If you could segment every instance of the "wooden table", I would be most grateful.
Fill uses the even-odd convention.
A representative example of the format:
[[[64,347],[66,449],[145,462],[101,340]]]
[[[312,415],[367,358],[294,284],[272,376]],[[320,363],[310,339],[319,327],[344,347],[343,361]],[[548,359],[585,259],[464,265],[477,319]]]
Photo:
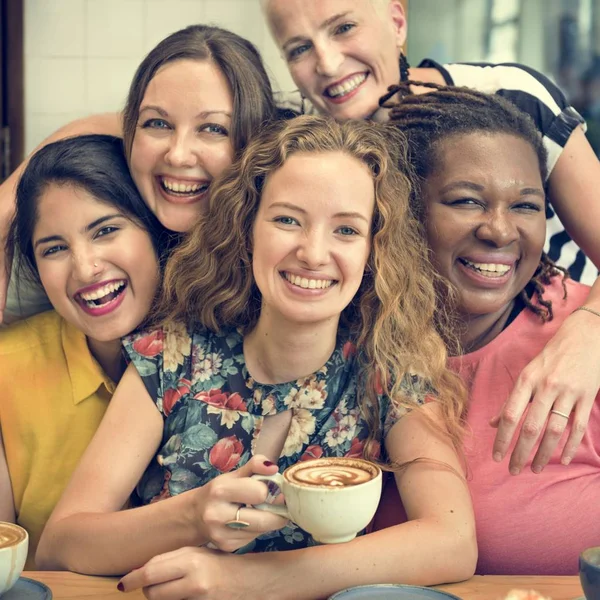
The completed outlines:
[[[466,600],[498,600],[504,597],[507,592],[513,588],[534,589],[555,600],[573,600],[582,596],[582,592],[578,577],[496,576],[476,576],[465,582],[442,586],[438,588],[454,594]],[[86,600],[142,600],[144,597],[141,591],[124,594],[116,590],[117,578],[83,576],[68,572],[48,572],[24,572],[23,576],[41,581],[51,588],[55,600],[71,599]]]

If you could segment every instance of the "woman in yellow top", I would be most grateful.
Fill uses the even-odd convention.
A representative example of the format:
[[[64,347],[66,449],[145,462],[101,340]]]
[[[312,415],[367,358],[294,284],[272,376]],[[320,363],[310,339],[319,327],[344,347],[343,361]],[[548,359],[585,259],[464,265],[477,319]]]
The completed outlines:
[[[139,326],[148,312],[159,280],[159,256],[165,254],[172,238],[144,204],[129,174],[121,140],[110,136],[91,135],[64,140],[44,147],[31,160],[20,181],[17,192],[17,209],[8,243],[8,251],[22,256],[19,275],[39,280],[55,309],[0,330],[0,429],[0,520],[15,521],[27,529],[30,535],[29,569],[33,566],[33,558],[41,532],[80,457],[99,424],[115,386],[125,368],[119,339]]]

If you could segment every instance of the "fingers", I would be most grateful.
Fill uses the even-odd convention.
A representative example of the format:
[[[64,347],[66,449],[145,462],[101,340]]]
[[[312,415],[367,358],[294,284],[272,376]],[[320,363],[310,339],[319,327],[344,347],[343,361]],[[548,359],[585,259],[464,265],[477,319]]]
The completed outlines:
[[[527,381],[524,373],[522,373],[508,399],[503,406],[499,414],[491,419],[490,425],[498,429],[495,438],[492,452],[494,461],[499,462],[503,460],[508,450],[522,416],[529,406],[529,402],[533,391],[531,386]]]
[[[535,455],[532,462],[531,469],[534,473],[539,474],[550,460],[563,435],[569,424],[569,415],[572,409],[572,402],[561,402],[557,401],[549,414],[541,442]]]
[[[537,474],[541,473],[552,457],[564,436],[566,430],[569,430],[568,437],[561,454],[561,463],[566,466],[571,462],[584,436],[593,404],[593,400],[577,398],[570,394],[565,394],[555,399],[548,395],[546,399],[540,398],[534,398],[522,428],[519,439],[511,456],[509,467],[511,474],[519,474],[526,463],[537,440],[541,437],[540,443],[531,464],[531,470]]]
[[[595,398],[590,401],[577,403],[574,413],[571,418],[571,423],[569,435],[561,456],[561,464],[568,465],[574,457],[586,431],[591,411],[594,404]]]
[[[239,513],[239,519],[249,524],[245,531],[256,534],[281,529],[288,523],[288,519],[269,512],[260,510],[249,507],[241,507]]]
[[[249,477],[254,474],[267,475],[271,475],[279,471],[277,464],[271,461],[265,455],[255,455],[244,465],[235,471],[231,473],[231,476],[239,478],[245,477]]]
[[[269,489],[266,483],[249,477],[243,478],[232,478],[224,479],[219,486],[215,486],[215,490],[214,495],[215,499],[236,504],[246,504],[255,505],[265,502],[269,493]]]
[[[162,600],[188,598],[199,595],[203,592],[199,584],[202,579],[202,568],[205,561],[204,553],[209,552],[200,548],[182,548],[175,551],[156,556],[142,567],[133,571],[121,579],[117,586],[120,591],[129,592],[143,588],[145,596],[151,600]]]

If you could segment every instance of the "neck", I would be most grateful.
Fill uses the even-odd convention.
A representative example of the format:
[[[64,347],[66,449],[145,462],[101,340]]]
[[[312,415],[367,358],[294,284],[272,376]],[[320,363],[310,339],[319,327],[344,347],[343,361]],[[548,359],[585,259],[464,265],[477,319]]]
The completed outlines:
[[[467,353],[475,351],[485,346],[501,333],[505,326],[514,305],[514,300],[495,313],[483,315],[464,314],[459,316],[460,340],[462,352]]]
[[[119,381],[125,369],[125,365],[121,351],[121,343],[120,339],[103,342],[87,337],[88,346],[92,354],[103,370],[110,378],[115,383]]]
[[[293,323],[271,315],[267,308],[263,308],[256,327],[244,337],[244,356],[249,373],[257,382],[274,384],[292,381],[315,372],[325,364],[335,349],[339,317],[318,323],[303,324]]]

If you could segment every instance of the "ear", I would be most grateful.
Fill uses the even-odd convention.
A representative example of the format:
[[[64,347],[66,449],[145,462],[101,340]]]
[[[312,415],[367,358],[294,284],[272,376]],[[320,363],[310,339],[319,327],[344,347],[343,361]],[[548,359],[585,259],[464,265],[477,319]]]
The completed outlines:
[[[396,39],[397,48],[401,50],[404,46],[406,42],[407,32],[407,22],[405,9],[401,0],[390,0],[387,10],[392,23],[393,23]]]

